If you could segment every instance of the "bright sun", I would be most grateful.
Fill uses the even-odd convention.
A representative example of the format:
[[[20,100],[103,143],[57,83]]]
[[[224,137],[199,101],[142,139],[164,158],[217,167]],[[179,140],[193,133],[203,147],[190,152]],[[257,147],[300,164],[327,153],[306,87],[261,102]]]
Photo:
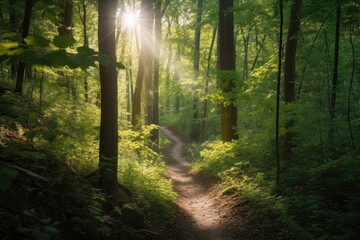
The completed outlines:
[[[138,14],[137,16],[136,12],[131,11],[129,12],[124,13],[123,17],[124,25],[127,28],[134,28],[138,23]]]

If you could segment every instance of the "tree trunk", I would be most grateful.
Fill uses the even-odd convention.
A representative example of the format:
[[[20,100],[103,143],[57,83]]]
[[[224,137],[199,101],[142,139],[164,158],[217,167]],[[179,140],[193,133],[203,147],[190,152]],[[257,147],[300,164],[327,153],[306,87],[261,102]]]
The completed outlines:
[[[275,181],[278,186],[280,179],[280,157],[279,136],[279,130],[280,108],[280,91],[281,81],[282,59],[282,53],[283,31],[283,0],[280,0],[279,4],[280,18],[279,28],[280,28],[279,34],[278,55],[278,64],[277,83],[276,104],[276,113],[275,134],[275,151],[276,173],[276,177]]]
[[[23,39],[24,39],[29,35],[29,33],[31,18],[33,4],[33,0],[26,0],[25,7],[24,19],[23,20],[22,34],[21,34]],[[16,87],[14,91],[17,93],[22,94],[23,90],[23,85],[25,69],[25,64],[24,62],[20,62],[18,68],[18,72],[16,82]],[[22,43],[25,44],[24,40],[23,41]]]
[[[213,31],[211,43],[209,48],[209,52],[207,60],[206,75],[206,79],[204,91],[205,98],[208,93],[208,87],[210,79],[210,78],[211,58],[215,41],[217,33],[217,28],[216,25],[213,29]],[[200,140],[199,138],[200,143],[202,143],[204,139],[205,131],[206,120],[207,114],[207,108],[208,102],[206,98],[203,103],[202,114],[202,118],[200,132]]]
[[[64,3],[60,4],[60,7],[62,11],[59,15],[59,23],[58,30],[59,36],[62,36],[73,37],[72,24],[73,26],[73,4],[72,0],[69,0]],[[62,74],[66,79],[67,87],[67,91],[69,98],[72,96],[74,101],[76,101],[76,88],[70,76],[65,76],[67,75]]]
[[[197,10],[195,27],[194,46],[193,66],[195,83],[197,83],[199,74],[200,56],[200,44],[201,36],[202,20],[203,4],[203,0],[197,0]],[[198,107],[199,103],[199,99],[197,91],[195,89],[194,93],[193,104],[193,110],[191,132],[191,138],[194,140],[198,140],[200,136],[199,114],[199,110]]]
[[[16,12],[14,7],[17,0],[8,0],[9,4],[9,12],[10,30],[12,32],[17,32],[16,16]],[[10,75],[12,79],[15,79],[16,77],[17,64],[16,63],[12,63],[10,66]]]
[[[117,75],[115,63],[116,59],[115,38],[115,24],[117,4],[117,0],[103,0],[98,2],[99,6],[98,25],[98,32],[99,52],[107,56],[111,60],[115,62],[108,65],[100,65],[101,104],[100,146],[99,153],[100,182],[100,186],[108,196],[114,195],[117,189],[117,178],[118,156],[118,112],[117,89]]]
[[[300,26],[300,21],[298,17],[301,8],[302,0],[293,0],[287,37],[285,53],[284,79],[284,99],[286,104],[293,103],[295,100],[295,89],[296,67],[296,54],[297,48],[298,34]],[[283,149],[283,154],[284,160],[289,160],[292,158],[293,148],[294,144],[293,143],[294,134],[292,130],[294,123],[291,115],[290,118],[286,119],[285,126],[284,144]]]
[[[154,85],[153,108],[153,124],[158,125],[159,125],[159,90],[160,68],[160,49],[162,37],[162,12],[161,8],[162,4],[162,1],[157,0],[155,3],[155,49],[154,54],[155,52],[154,61]],[[159,131],[158,129],[154,129],[151,136],[151,140],[153,148],[153,150],[158,150],[159,142]]]
[[[330,110],[329,113],[330,113],[329,132],[329,141],[333,143],[334,133],[334,122],[336,105],[337,91],[338,74],[339,56],[340,31],[341,11],[341,4],[337,2],[336,11],[336,21],[335,40],[334,55],[333,74],[331,88]]]
[[[236,96],[235,98],[235,54],[234,31],[233,2],[233,0],[219,0],[219,23],[218,52],[219,50],[218,59],[218,67],[220,71],[219,82],[220,87],[223,93],[230,96],[226,103],[222,102],[220,107],[221,121],[221,137],[222,141],[227,142],[238,138],[237,133],[237,108],[235,105]]]
[[[84,40],[83,45],[86,47],[90,46],[89,45],[87,31],[87,7],[85,1],[86,0],[82,0],[82,5],[83,15],[82,19],[83,29],[83,35]],[[84,78],[84,94],[85,102],[88,102],[89,100],[88,93],[89,89],[87,76],[85,73]]]
[[[351,114],[351,102],[352,90],[354,81],[356,66],[356,60],[354,43],[353,40],[352,29],[351,27],[349,35],[352,53],[352,71],[349,86],[348,92],[347,111],[347,118],[348,126],[351,142],[352,145],[354,145],[354,139],[352,127]]]
[[[151,124],[153,120],[153,101],[152,78],[153,56],[152,45],[153,47],[152,31],[154,16],[153,5],[153,1],[143,0],[141,2],[140,20],[141,24],[141,48],[139,58],[139,65],[137,78],[135,88],[133,103],[132,124],[135,129],[139,129],[141,125],[141,96],[143,81],[145,81],[145,89],[146,111],[147,115],[146,120],[146,124]]]

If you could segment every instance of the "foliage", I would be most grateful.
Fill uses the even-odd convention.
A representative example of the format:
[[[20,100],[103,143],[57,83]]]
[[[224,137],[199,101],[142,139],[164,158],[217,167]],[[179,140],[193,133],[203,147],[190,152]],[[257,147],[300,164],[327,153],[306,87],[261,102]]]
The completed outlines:
[[[120,155],[119,176],[120,182],[131,189],[135,189],[136,195],[147,215],[152,221],[159,221],[160,218],[162,222],[161,224],[169,224],[173,219],[172,201],[176,198],[176,194],[172,191],[172,184],[170,180],[165,177],[166,175],[164,162],[162,156],[157,154],[149,148],[148,138],[154,126],[150,126],[146,127],[143,127],[141,132],[128,130],[121,132],[121,138],[120,145],[122,150]]]

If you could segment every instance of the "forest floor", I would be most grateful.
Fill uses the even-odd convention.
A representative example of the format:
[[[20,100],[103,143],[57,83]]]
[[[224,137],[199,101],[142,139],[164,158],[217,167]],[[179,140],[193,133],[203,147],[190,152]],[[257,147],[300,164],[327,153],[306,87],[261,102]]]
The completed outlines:
[[[168,127],[160,127],[164,134],[172,141],[172,145],[165,154],[168,158],[168,173],[174,184],[174,189],[178,194],[175,227],[176,231],[167,233],[166,239],[179,240],[223,240],[272,239],[270,235],[263,232],[255,222],[250,220],[250,213],[251,207],[248,201],[242,200],[237,196],[225,195],[221,194],[221,190],[213,179],[203,174],[191,172],[191,164],[186,156],[183,152],[185,145],[183,138]]]

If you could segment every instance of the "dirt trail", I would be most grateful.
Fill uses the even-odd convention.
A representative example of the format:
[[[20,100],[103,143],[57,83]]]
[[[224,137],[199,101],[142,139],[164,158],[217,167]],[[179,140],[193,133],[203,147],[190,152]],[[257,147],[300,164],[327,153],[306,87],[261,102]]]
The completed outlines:
[[[177,204],[178,206],[178,222],[183,225],[181,232],[174,236],[170,236],[169,239],[206,240],[224,240],[247,239],[254,239],[249,236],[243,236],[241,228],[247,224],[242,217],[237,214],[235,219],[233,211],[234,203],[231,198],[224,196],[220,196],[218,188],[217,190],[210,179],[190,171],[190,164],[186,158],[182,153],[184,143],[180,137],[167,127],[160,127],[164,134],[174,143],[169,150],[168,154],[171,159],[168,164],[168,173],[174,184],[175,190],[178,194]]]

